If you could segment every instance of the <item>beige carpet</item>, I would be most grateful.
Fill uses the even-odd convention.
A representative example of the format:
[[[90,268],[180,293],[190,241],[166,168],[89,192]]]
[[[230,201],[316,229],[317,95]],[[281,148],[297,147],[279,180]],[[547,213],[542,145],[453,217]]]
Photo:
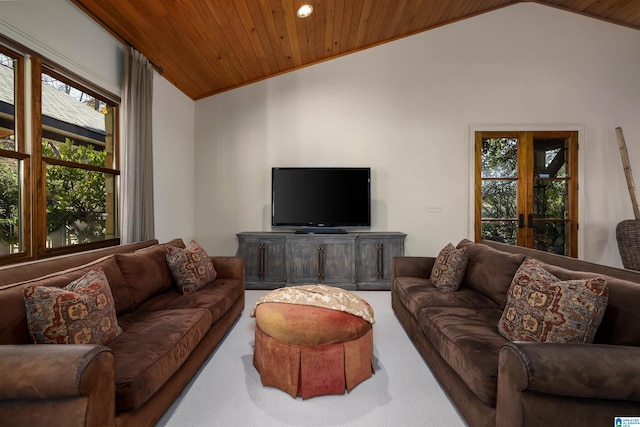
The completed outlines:
[[[281,390],[263,387],[258,374],[252,364],[254,320],[248,316],[249,310],[264,291],[247,291],[245,312],[208,362],[163,417],[157,425],[162,427],[247,426],[273,427],[300,426],[425,426],[452,427],[465,425],[399,324],[391,308],[390,293],[381,291],[357,292],[371,304],[375,311],[374,339],[375,375],[362,383],[349,394],[316,397],[306,400],[292,398]]]

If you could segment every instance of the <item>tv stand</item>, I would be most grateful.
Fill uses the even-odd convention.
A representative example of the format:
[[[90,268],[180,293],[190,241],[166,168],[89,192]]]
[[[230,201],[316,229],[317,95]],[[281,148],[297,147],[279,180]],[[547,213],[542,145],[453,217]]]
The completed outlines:
[[[329,227],[305,227],[294,232],[297,234],[348,234],[344,229]]]
[[[329,229],[324,227],[319,231],[303,233],[285,232],[243,232],[237,234],[239,245],[237,255],[245,259],[246,289],[274,289],[286,286],[305,284],[321,283],[350,290],[389,290],[391,285],[391,260],[395,257],[404,255],[404,244],[405,234],[396,232],[349,232],[337,234],[324,234]]]

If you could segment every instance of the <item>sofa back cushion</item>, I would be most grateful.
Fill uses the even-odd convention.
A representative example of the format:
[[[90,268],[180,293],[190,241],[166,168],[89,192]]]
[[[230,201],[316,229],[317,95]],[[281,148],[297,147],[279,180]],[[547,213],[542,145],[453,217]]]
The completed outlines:
[[[165,244],[159,244],[130,253],[115,255],[117,263],[128,285],[133,306],[136,307],[140,305],[150,298],[164,292],[173,285],[173,279],[168,265],[166,259],[166,246],[170,245],[184,248],[184,243],[180,238]]]
[[[128,285],[115,260],[114,255],[110,255],[87,264],[28,281],[7,285],[0,287],[0,339],[0,344],[27,344],[31,342],[27,324],[24,297],[24,288],[30,285],[63,288],[92,269],[100,267],[106,275],[114,301],[117,316],[128,312],[133,308]]]
[[[524,255],[518,254],[511,254],[494,249],[486,245],[479,243],[475,243],[465,239],[460,242],[457,247],[461,248],[465,247],[469,257],[465,275],[462,284],[467,287],[487,297],[496,303],[501,307],[504,307],[507,294],[514,276],[524,259]]]
[[[75,268],[116,253],[131,252],[138,249],[158,244],[158,240],[148,240],[141,242],[112,246],[93,250],[74,253],[26,262],[22,262],[18,264],[11,264],[0,267],[0,286],[12,284],[40,278],[44,276],[57,273],[63,270]]]

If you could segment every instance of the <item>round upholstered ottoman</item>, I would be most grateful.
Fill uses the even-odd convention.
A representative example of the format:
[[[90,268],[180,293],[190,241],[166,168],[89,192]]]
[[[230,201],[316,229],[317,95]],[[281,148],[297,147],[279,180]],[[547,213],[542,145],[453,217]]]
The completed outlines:
[[[253,361],[255,368],[259,371],[263,385],[279,388],[294,397],[300,396],[304,399],[326,394],[343,394],[371,376],[373,372],[373,311],[367,302],[349,291],[323,285],[310,285],[284,288],[267,293],[259,299],[250,314],[256,318],[254,357]]]

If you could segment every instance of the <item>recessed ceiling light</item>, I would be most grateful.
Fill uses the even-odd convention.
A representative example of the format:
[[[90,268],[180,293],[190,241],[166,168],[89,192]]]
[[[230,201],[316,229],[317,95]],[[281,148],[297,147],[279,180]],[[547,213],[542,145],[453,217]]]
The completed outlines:
[[[306,5],[303,5],[297,10],[296,15],[300,18],[305,18],[311,15],[313,11],[313,7],[308,4],[304,4]]]

